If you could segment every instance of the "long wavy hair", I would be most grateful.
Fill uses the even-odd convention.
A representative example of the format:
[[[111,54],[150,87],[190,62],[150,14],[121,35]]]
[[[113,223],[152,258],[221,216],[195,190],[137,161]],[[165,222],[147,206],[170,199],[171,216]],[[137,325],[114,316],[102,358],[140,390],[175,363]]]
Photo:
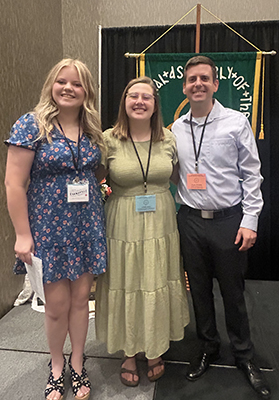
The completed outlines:
[[[163,125],[163,121],[160,106],[159,97],[154,83],[151,78],[144,76],[132,80],[128,83],[123,92],[120,102],[118,116],[115,126],[113,127],[112,134],[115,137],[121,140],[127,140],[129,137],[129,119],[127,115],[125,105],[127,93],[130,88],[136,84],[141,83],[148,84],[152,88],[155,101],[154,113],[151,118],[150,122],[152,134],[152,141],[156,142],[160,141],[164,139]]]
[[[84,101],[81,107],[79,115],[81,128],[88,137],[92,143],[96,143],[104,153],[105,147],[103,141],[101,126],[99,115],[95,107],[96,102],[96,98],[92,76],[87,66],[79,60],[68,58],[67,59],[63,59],[50,70],[42,89],[39,101],[34,110],[35,116],[39,129],[38,139],[46,138],[49,143],[52,142],[51,133],[54,127],[54,120],[59,114],[59,109],[52,96],[52,89],[58,75],[62,68],[69,66],[74,66],[77,70],[79,78],[85,93]]]

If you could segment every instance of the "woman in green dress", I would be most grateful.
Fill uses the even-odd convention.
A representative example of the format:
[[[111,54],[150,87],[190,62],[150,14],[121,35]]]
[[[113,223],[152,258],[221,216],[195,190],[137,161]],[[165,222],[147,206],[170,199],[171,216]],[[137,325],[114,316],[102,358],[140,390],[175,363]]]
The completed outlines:
[[[108,151],[103,165],[108,172],[112,192],[106,204],[106,215],[108,258],[108,272],[98,278],[96,297],[96,333],[99,340],[106,342],[109,354],[123,349],[126,357],[121,367],[120,379],[126,386],[138,386],[139,378],[136,362],[136,354],[143,351],[148,361],[148,379],[153,382],[164,374],[164,365],[161,355],[167,351],[171,340],[180,341],[184,336],[184,328],[189,322],[189,316],[184,275],[180,263],[179,233],[177,229],[175,203],[169,189],[169,182],[173,173],[177,168],[177,155],[175,139],[172,133],[164,128],[156,88],[152,80],[146,76],[130,81],[123,93],[120,104],[118,117],[115,127],[106,131],[103,136]]]

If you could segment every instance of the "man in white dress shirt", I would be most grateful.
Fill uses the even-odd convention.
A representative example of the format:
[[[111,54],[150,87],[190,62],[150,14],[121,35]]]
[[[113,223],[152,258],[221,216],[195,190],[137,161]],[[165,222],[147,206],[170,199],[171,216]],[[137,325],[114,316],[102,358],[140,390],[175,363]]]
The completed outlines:
[[[176,200],[181,206],[178,215],[178,221],[184,265],[189,279],[196,320],[197,334],[202,344],[202,350],[192,362],[186,376],[188,380],[196,380],[206,372],[210,363],[219,357],[220,338],[216,325],[213,292],[212,294],[213,276],[217,278],[223,299],[227,331],[237,367],[242,370],[253,388],[262,398],[269,399],[271,395],[269,387],[263,375],[253,361],[254,347],[250,337],[249,324],[244,296],[244,274],[247,262],[247,250],[253,246],[256,240],[258,219],[263,203],[260,187],[262,180],[259,157],[254,137],[248,120],[242,113],[222,106],[213,96],[219,85],[214,62],[206,56],[195,56],[188,61],[184,70],[183,92],[189,100],[191,109],[187,114],[179,118],[173,125],[172,130],[176,137],[179,161],[179,178],[177,187]]]

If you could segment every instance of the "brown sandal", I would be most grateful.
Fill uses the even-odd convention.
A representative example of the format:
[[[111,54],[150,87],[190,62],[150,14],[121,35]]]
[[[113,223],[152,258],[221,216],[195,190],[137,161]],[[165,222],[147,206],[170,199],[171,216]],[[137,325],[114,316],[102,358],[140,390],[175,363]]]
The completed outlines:
[[[151,377],[147,375],[148,378],[150,382],[153,382],[159,379],[165,372],[165,368],[162,369],[158,374],[154,374],[154,369],[159,366],[164,366],[164,362],[161,358],[158,362],[153,365],[149,366],[148,364],[148,369],[147,374],[150,371],[152,371],[153,375]]]
[[[137,368],[134,370],[130,370],[124,367],[123,366],[124,363],[126,359],[125,359],[122,364],[120,372],[120,379],[123,384],[130,387],[134,387],[138,386],[139,382],[139,376]],[[125,373],[128,373],[132,375],[133,375],[133,380],[131,381],[127,380],[121,375]],[[134,376],[136,376],[138,377],[138,380],[136,381],[134,380]]]

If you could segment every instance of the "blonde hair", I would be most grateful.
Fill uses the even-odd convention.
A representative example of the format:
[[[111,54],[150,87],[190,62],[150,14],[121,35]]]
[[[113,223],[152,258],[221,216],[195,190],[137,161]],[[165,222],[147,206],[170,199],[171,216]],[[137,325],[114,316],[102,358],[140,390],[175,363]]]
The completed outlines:
[[[121,140],[127,140],[129,136],[129,119],[126,112],[125,104],[127,93],[130,88],[136,84],[141,83],[148,84],[152,88],[155,101],[155,105],[154,112],[151,118],[150,122],[152,134],[152,141],[156,142],[160,141],[164,139],[163,124],[162,116],[160,107],[159,98],[155,85],[151,78],[144,76],[132,80],[128,83],[123,92],[120,102],[118,116],[116,123],[112,130],[111,134],[115,137]]]
[[[79,116],[80,120],[80,124],[83,131],[88,137],[91,142],[99,145],[101,151],[104,152],[105,148],[103,141],[100,118],[95,106],[96,100],[92,76],[87,66],[79,60],[68,58],[67,59],[63,59],[50,70],[42,89],[40,99],[34,110],[35,116],[39,129],[37,140],[44,138],[50,143],[52,142],[51,133],[54,127],[53,119],[59,115],[59,110],[52,96],[52,89],[56,79],[62,68],[69,66],[74,66],[77,70],[79,78],[85,93],[84,103],[81,107]]]

